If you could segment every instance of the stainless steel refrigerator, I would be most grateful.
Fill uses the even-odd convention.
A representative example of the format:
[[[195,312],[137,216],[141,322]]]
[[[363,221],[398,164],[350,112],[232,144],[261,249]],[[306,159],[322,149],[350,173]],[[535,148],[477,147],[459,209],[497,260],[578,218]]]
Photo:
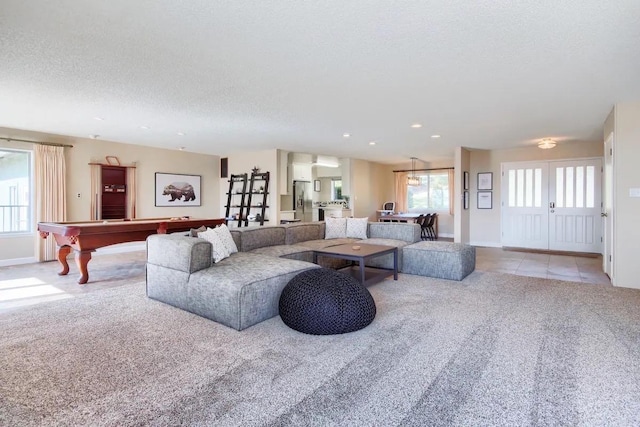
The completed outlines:
[[[295,214],[294,218],[299,219],[303,222],[312,222],[312,203],[311,182],[307,181],[293,181],[293,199]]]

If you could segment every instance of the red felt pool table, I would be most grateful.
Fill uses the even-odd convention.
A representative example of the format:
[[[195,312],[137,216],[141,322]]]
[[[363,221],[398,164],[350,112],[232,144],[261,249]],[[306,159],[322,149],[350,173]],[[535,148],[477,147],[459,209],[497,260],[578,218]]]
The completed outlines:
[[[74,222],[42,222],[37,224],[41,237],[45,238],[52,233],[58,245],[58,252],[57,257],[63,269],[58,275],[66,275],[70,271],[66,258],[70,251],[74,249],[76,263],[81,274],[78,283],[85,284],[89,277],[87,267],[92,252],[99,248],[120,243],[136,241],[144,241],[150,234],[165,234],[169,232],[175,232],[188,231],[192,228],[197,228],[201,226],[213,227],[225,223],[225,219],[163,218],[119,220]]]

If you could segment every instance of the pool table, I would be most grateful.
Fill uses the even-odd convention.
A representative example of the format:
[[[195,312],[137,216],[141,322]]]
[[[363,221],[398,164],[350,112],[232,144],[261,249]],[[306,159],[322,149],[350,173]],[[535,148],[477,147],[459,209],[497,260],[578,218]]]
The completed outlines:
[[[169,232],[181,232],[202,226],[213,227],[225,223],[225,219],[199,219],[185,217],[181,218],[162,218],[73,222],[40,222],[37,227],[41,237],[45,238],[52,233],[58,246],[57,258],[63,269],[57,274],[66,275],[69,271],[69,266],[66,259],[72,248],[75,252],[75,260],[81,275],[78,281],[79,285],[87,283],[89,277],[87,266],[91,258],[91,253],[99,248],[120,243],[136,241],[144,241],[150,234],[165,234]]]

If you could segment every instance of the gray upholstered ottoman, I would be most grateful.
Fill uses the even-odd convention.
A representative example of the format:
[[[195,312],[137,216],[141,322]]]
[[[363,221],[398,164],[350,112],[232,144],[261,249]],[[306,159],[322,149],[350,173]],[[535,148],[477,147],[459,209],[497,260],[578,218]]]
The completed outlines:
[[[423,241],[403,247],[402,273],[454,280],[461,280],[474,271],[476,258],[474,246],[449,242]]]

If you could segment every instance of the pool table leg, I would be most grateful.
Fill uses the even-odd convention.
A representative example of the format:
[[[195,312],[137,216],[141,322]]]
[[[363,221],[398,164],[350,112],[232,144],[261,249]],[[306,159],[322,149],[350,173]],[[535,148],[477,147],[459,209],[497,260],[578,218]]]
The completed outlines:
[[[76,251],[75,256],[76,264],[81,274],[80,278],[78,280],[78,284],[83,284],[87,283],[89,277],[88,272],[88,263],[91,259],[91,251]]]
[[[58,249],[57,257],[62,267],[62,270],[57,274],[60,275],[67,275],[69,271],[69,266],[66,258],[69,253],[70,253],[71,249],[71,247],[67,246],[59,246]]]

